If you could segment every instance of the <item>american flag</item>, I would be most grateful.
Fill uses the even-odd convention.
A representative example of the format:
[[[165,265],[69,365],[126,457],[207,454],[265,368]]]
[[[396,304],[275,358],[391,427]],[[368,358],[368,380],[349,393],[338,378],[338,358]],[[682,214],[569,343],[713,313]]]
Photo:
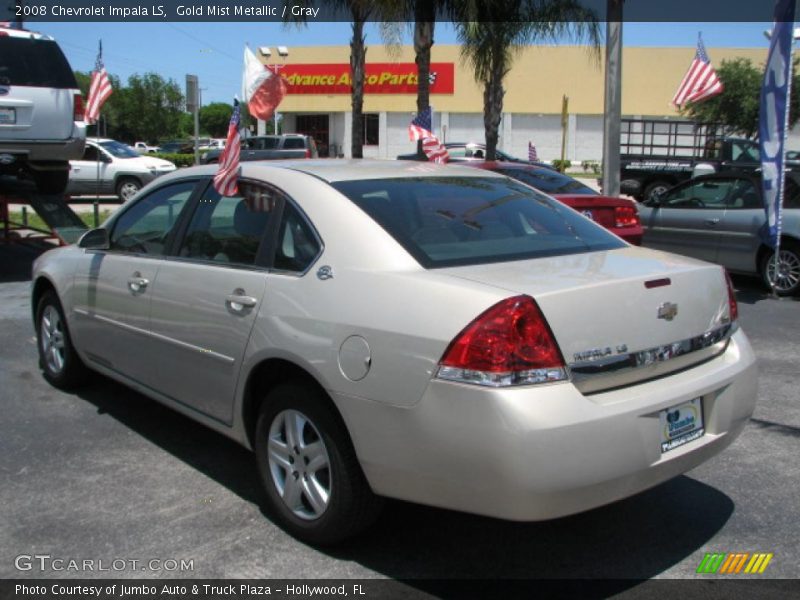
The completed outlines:
[[[237,183],[238,177],[240,153],[240,136],[239,132],[240,116],[240,109],[238,101],[234,99],[234,110],[230,121],[226,144],[223,152],[219,160],[219,168],[213,179],[213,187],[223,196],[234,196],[238,191]]]
[[[422,148],[429,160],[438,163],[446,163],[449,159],[449,153],[443,144],[434,136],[428,136],[422,140]]]
[[[535,147],[531,141],[529,141],[528,148],[528,158],[529,162],[538,162],[538,155]]]
[[[102,60],[102,41],[99,41],[99,48],[94,71],[92,73],[90,86],[87,103],[85,110],[84,119],[88,125],[94,124],[98,119],[102,106],[111,94],[113,90]]]
[[[409,126],[409,137],[411,141],[415,141],[422,140],[422,150],[431,162],[444,163],[449,160],[449,154],[446,148],[434,134],[432,131],[432,108],[428,107],[417,115],[411,122]]]
[[[687,103],[700,101],[721,93],[723,89],[723,85],[716,72],[709,61],[701,36],[698,34],[698,40],[696,54],[675,95],[672,100],[672,104],[679,108]]]
[[[411,122],[409,126],[409,139],[412,141],[417,141],[429,137],[435,137],[432,131],[432,109],[430,106],[418,114]]]

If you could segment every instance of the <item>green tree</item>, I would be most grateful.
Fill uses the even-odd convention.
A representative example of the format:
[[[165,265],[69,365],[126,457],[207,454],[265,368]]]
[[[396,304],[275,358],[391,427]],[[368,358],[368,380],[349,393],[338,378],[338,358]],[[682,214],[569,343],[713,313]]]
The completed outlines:
[[[461,58],[472,65],[476,81],[483,85],[486,160],[495,160],[499,126],[502,116],[504,91],[503,80],[510,70],[515,56],[525,45],[537,42],[556,42],[566,38],[588,42],[595,55],[599,60],[600,30],[595,12],[584,8],[577,0],[494,0],[490,2],[466,1],[456,9],[458,17],[455,24],[458,38],[462,45]]]
[[[456,0],[398,0],[394,3],[387,0],[383,13],[385,18],[389,18],[394,20],[382,23],[382,34],[391,52],[395,49],[399,49],[402,36],[403,23],[399,23],[393,19],[402,20],[409,19],[413,20],[413,45],[418,73],[417,110],[418,114],[428,109],[430,105],[430,78],[431,50],[434,43],[434,36],[437,13],[451,14],[456,11],[460,3]],[[422,155],[422,140],[418,140],[417,153]]]
[[[742,135],[751,138],[756,137],[758,131],[760,92],[763,80],[763,67],[760,71],[748,58],[736,58],[729,60],[723,60],[716,72],[723,84],[723,92],[709,99],[685,105],[681,111],[682,115],[699,122],[723,124],[730,134]],[[790,107],[789,126],[793,127],[800,116],[800,98],[795,90],[800,90],[800,78],[797,73],[797,60],[793,65],[792,91]]]
[[[200,108],[199,114],[200,130],[212,137],[221,138],[227,136],[227,132],[233,109],[232,105],[225,103],[212,103]]]

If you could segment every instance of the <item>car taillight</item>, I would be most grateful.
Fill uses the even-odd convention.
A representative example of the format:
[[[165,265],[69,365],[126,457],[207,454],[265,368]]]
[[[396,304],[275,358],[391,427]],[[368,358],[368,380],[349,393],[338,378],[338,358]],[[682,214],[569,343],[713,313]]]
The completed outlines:
[[[495,387],[553,382],[568,379],[563,357],[547,322],[534,299],[528,296],[522,295],[503,300],[491,307],[479,316],[457,335],[447,348],[440,362],[437,377],[442,379]]]
[[[640,219],[636,208],[632,206],[617,206],[615,209],[615,227],[618,228],[633,227],[639,225]]]
[[[738,304],[735,296],[734,289],[732,282],[727,270],[723,269],[725,274],[728,295],[729,313],[730,321],[734,322],[738,320]]]
[[[85,109],[82,95],[80,93],[74,94],[73,109],[73,121],[83,121]]]
[[[309,158],[308,159],[312,158],[312,153],[310,149],[306,149],[305,152],[305,158]]]

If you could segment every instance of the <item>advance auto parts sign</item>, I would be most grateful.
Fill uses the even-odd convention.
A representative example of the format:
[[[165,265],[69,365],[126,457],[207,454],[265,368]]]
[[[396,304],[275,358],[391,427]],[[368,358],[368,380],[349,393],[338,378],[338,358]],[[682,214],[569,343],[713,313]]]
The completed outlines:
[[[286,65],[279,68],[280,75],[289,82],[287,94],[351,94],[351,73],[349,63],[340,64],[318,64]],[[365,80],[365,94],[417,94],[417,68],[415,63],[368,63],[366,67]],[[432,63],[430,71],[430,94],[454,94],[454,63]]]

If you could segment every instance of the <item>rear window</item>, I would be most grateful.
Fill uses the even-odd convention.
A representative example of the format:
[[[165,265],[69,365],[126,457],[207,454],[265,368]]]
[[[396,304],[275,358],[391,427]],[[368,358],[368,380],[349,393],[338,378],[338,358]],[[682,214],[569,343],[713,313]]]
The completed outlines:
[[[566,194],[589,195],[599,195],[595,191],[578,181],[555,171],[551,171],[548,169],[507,169],[499,168],[492,170],[523,182],[539,190],[549,194]]]
[[[74,89],[78,87],[73,73],[66,59],[57,44],[51,40],[41,40],[4,36],[0,36],[0,82],[13,86],[39,87],[63,89]]]
[[[598,226],[584,219],[560,203],[510,179],[482,177],[428,177],[337,182],[332,185],[357,205],[379,224],[425,268],[433,268],[521,260],[547,256],[564,255],[626,247],[625,243]]]
[[[305,138],[285,138],[283,146],[284,149],[305,149]]]

